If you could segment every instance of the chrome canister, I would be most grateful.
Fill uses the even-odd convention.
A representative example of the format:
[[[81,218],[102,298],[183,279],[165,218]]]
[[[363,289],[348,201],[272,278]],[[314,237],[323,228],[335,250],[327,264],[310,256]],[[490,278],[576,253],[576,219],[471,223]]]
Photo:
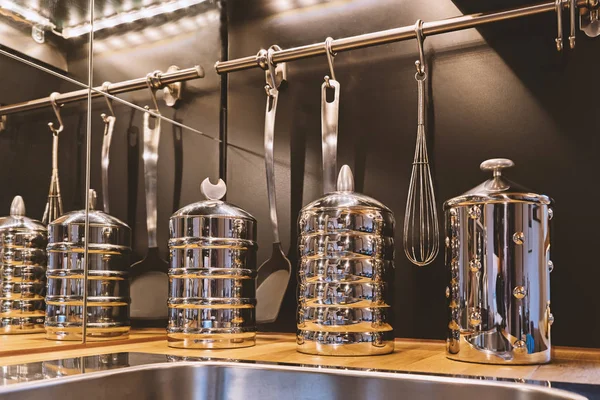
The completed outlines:
[[[391,322],[391,292],[389,286],[393,281],[394,259],[394,231],[395,221],[392,211],[380,202],[367,196],[353,192],[353,177],[349,167],[343,166],[338,177],[337,190],[309,204],[302,209],[299,218],[299,249],[300,253],[297,332],[297,350],[302,353],[339,356],[387,354],[394,350],[394,338]]]
[[[44,318],[45,312],[44,297],[46,286],[45,282],[47,233],[46,227],[39,221],[25,217],[25,206],[21,196],[16,196],[11,205],[10,216],[0,218],[0,250],[1,254],[0,269],[1,300],[0,317],[0,333],[5,334],[35,333],[44,331]]]
[[[536,194],[506,179],[502,174],[502,169],[513,166],[513,161],[506,159],[490,159],[481,164],[481,170],[494,172],[492,178],[458,197],[446,201],[444,205],[446,225],[446,263],[450,276],[450,284],[446,290],[449,307],[449,318],[447,348],[447,357],[455,360],[494,364],[535,364],[549,362],[551,357],[550,329],[553,319],[550,309],[550,275],[553,265],[549,257],[550,242],[549,225],[553,212],[550,206],[552,201],[548,196]]]
[[[87,340],[104,340],[124,338],[128,336],[130,328],[129,312],[130,300],[129,272],[131,247],[131,230],[124,222],[101,211],[95,210],[96,194],[92,190],[89,196],[90,200],[88,250],[87,313]],[[48,281],[46,300],[46,338],[54,340],[80,340],[82,336],[83,316],[83,299],[85,220],[85,209],[68,213],[51,222],[49,226],[48,263],[47,277]]]
[[[254,346],[256,331],[255,315],[256,243],[257,224],[253,216],[238,207],[220,200],[226,194],[226,185],[221,179],[217,185],[212,185],[207,177],[201,185],[206,200],[191,204],[177,211],[170,219],[170,235],[169,302],[168,343],[170,347],[187,348],[232,348]]]

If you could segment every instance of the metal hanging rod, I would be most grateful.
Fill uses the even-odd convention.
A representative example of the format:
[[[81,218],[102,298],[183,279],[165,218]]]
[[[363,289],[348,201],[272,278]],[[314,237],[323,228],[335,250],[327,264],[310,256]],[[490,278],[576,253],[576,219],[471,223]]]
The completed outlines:
[[[205,77],[203,67],[197,65],[193,67],[169,72],[161,72],[156,74],[156,76],[151,78],[153,86],[158,89],[174,83],[201,78]],[[101,97],[103,92],[111,94],[116,94],[139,90],[148,88],[148,78],[144,77],[116,83],[112,83],[105,87],[101,86],[93,88],[91,95],[94,98]],[[51,107],[52,101],[50,97],[47,97],[0,107],[0,115],[5,115],[47,107]],[[56,103],[61,105],[88,99],[88,88],[60,94],[56,96]]]
[[[467,29],[489,23],[556,11],[557,4],[555,0],[496,12],[471,14],[432,22],[424,22],[422,31],[424,35],[428,36]],[[333,40],[331,44],[331,50],[335,53],[407,40],[416,38],[415,29],[413,25]],[[322,55],[326,55],[326,48],[323,42],[273,52],[272,61],[276,63],[285,62]],[[244,70],[259,67],[264,60],[260,52],[256,55],[215,63],[216,72],[220,74]],[[594,8],[595,0],[576,0],[577,6]],[[562,0],[562,8],[568,8],[571,0]]]

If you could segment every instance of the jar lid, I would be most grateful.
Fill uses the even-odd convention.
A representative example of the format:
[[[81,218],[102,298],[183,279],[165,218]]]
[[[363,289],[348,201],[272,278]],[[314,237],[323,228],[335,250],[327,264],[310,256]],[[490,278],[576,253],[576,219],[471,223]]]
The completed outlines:
[[[88,197],[89,211],[89,224],[91,227],[106,226],[106,227],[110,226],[130,230],[130,227],[124,222],[115,217],[108,214],[102,211],[95,209],[97,200],[96,190],[90,189]],[[64,214],[50,223],[51,226],[62,225],[81,225],[85,224],[85,210],[77,210]]]
[[[208,177],[201,183],[201,191],[207,200],[200,201],[186,206],[178,210],[172,215],[171,219],[178,218],[194,217],[199,216],[205,217],[228,218],[245,219],[255,221],[257,220],[251,214],[239,207],[229,203],[219,200],[226,194],[227,188],[225,182],[219,178],[218,184],[212,184]]]
[[[488,159],[480,164],[481,171],[493,171],[493,177],[474,188],[457,197],[447,200],[444,204],[444,210],[450,207],[474,204],[487,203],[530,202],[528,203],[551,204],[553,199],[545,195],[537,194],[526,188],[505,178],[502,174],[503,169],[514,166],[513,160],[502,158]]]
[[[360,193],[354,192],[354,180],[352,172],[348,165],[344,165],[340,170],[337,181],[337,191],[326,194],[325,196],[310,203],[303,208],[300,212],[320,211],[351,208],[362,209],[373,209],[393,213],[390,209],[382,203],[370,197]]]
[[[24,200],[21,196],[17,195],[14,198],[11,204],[10,211],[10,215],[5,217],[0,218],[0,230],[6,230],[13,229],[35,231],[45,231],[47,230],[44,224],[40,221],[26,217],[25,215],[26,211]]]

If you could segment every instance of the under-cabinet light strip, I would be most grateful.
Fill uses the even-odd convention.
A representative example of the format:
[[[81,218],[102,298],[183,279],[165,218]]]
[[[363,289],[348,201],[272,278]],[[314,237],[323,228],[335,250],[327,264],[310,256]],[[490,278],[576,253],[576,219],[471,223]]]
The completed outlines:
[[[0,1],[0,9],[6,10],[14,15],[17,15],[21,17],[34,25],[37,25],[50,30],[53,30],[57,27],[49,19],[41,15],[36,11],[22,6],[13,2],[9,1]]]
[[[205,2],[207,0],[174,0],[176,1],[163,2],[140,9],[133,10],[128,12],[119,13],[109,17],[99,19],[90,24],[89,22],[73,27],[65,27],[62,32],[62,36],[66,39],[81,36],[87,34],[92,30],[92,25],[94,32],[105,29],[110,28],[144,19],[151,18],[155,16],[169,13]]]

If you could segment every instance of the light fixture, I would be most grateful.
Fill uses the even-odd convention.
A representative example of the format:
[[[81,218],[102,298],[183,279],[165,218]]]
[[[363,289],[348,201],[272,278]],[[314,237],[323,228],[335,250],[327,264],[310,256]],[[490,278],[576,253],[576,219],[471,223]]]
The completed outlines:
[[[41,15],[36,11],[12,2],[10,1],[0,1],[0,9],[5,10],[14,15],[18,15],[33,25],[37,25],[38,27],[43,28],[47,30],[53,30],[57,27],[49,19]]]
[[[205,2],[207,0],[176,0],[172,1],[158,3],[139,9],[133,10],[123,13],[114,15],[96,20],[91,24],[87,22],[78,26],[70,27],[65,27],[62,32],[62,36],[67,39],[84,35],[89,33],[92,29],[92,24],[94,32],[104,29],[113,27],[124,24],[129,23],[163,14],[169,13]]]

